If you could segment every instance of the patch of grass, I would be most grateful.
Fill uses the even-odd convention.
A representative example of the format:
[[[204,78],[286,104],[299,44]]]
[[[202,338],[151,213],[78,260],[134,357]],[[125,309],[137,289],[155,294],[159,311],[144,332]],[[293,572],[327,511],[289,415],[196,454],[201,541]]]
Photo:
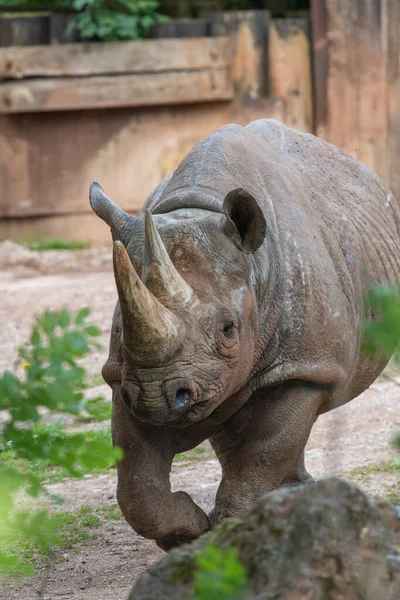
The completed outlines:
[[[206,451],[205,450],[203,447],[199,446],[195,448],[193,448],[192,452],[193,452],[197,454],[202,454]]]
[[[87,515],[82,518],[81,523],[84,527],[95,527],[99,526],[101,522],[99,517],[95,515],[91,514]]]
[[[118,520],[122,518],[122,514],[117,503],[96,508],[85,505],[72,512],[57,511],[55,514],[58,521],[58,532],[59,540],[57,546],[50,546],[43,548],[33,542],[20,541],[16,539],[13,547],[9,549],[10,554],[18,555],[21,560],[25,563],[29,563],[30,566],[36,568],[42,564],[45,557],[51,556],[61,550],[72,550],[79,544],[84,544],[96,538],[100,535],[96,530],[100,527],[102,523],[111,520]],[[23,570],[22,572],[16,574],[23,574]]]
[[[400,461],[380,461],[380,462],[358,467],[348,472],[348,476],[354,476],[363,477],[379,473],[393,473],[400,470]]]
[[[100,525],[100,519],[92,514],[78,510],[78,511],[71,513],[59,513],[60,523],[59,535],[61,540],[59,547],[61,549],[72,549],[77,543],[81,543],[93,539],[98,536],[90,530]],[[50,551],[50,553],[54,553],[55,548]]]
[[[111,419],[112,409],[112,402],[105,400],[102,396],[94,398],[87,401],[87,409],[91,412],[88,414],[81,414],[76,420],[82,423],[93,422],[100,422]]]
[[[69,472],[64,467],[52,465],[52,457],[43,457],[30,461],[20,456],[10,443],[0,453],[0,466],[6,467],[9,465],[19,470],[22,474],[27,475],[32,473],[43,483],[54,483],[70,476]],[[57,425],[48,426],[40,425],[36,427],[42,431],[45,430],[50,439],[56,440],[68,449],[69,438],[75,434],[66,431],[61,427]],[[112,446],[111,435],[111,428],[104,430],[92,430],[85,432],[88,441],[98,440],[109,444],[111,450]],[[91,465],[79,464],[79,470],[81,476],[92,473],[101,473],[115,466],[115,461],[111,458],[109,464],[103,469],[96,469]]]
[[[200,455],[204,453],[205,451],[204,447],[199,446],[199,447],[194,448],[190,451],[184,453],[180,453],[176,454],[174,458],[174,462],[178,462],[195,461],[201,459]]]
[[[71,550],[78,544],[82,544],[98,537],[98,533],[94,530],[101,524],[101,519],[94,514],[94,510],[90,507],[84,506],[73,512],[57,512],[56,516],[58,524],[58,539],[57,546],[50,546],[42,547],[33,541],[20,540],[16,539],[14,545],[7,549],[10,555],[18,556],[24,563],[28,563],[30,566],[36,568],[42,564],[45,558],[54,554],[59,550]],[[24,570],[20,572],[15,574],[23,574]]]
[[[85,242],[76,240],[68,241],[62,240],[55,238],[33,238],[25,242],[29,249],[37,251],[60,250],[80,250],[90,248],[91,244],[90,242],[86,241]]]
[[[386,491],[384,498],[388,503],[396,505],[400,505],[400,487],[398,483],[394,483],[396,484],[384,484],[384,487]]]
[[[122,513],[118,505],[116,504],[111,504],[113,505],[108,505],[98,508],[97,511],[101,513],[102,518],[106,519],[107,520],[117,520],[121,518],[122,518]]]

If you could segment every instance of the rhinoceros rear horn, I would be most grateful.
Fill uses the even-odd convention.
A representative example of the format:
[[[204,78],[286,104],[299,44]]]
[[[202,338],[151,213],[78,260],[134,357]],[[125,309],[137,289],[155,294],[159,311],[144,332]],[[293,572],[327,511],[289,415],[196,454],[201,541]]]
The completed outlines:
[[[130,225],[134,223],[135,219],[117,206],[107,197],[102,188],[97,182],[93,182],[90,187],[89,194],[89,198],[92,209],[98,216],[110,226],[112,234],[113,240],[121,240],[127,243],[129,239],[129,235]]]
[[[150,212],[146,210],[145,217],[145,241],[144,258],[142,274],[142,281],[153,294],[167,307],[182,307],[188,304],[193,296],[193,290],[176,269],[166,249],[154,222]]]
[[[239,188],[228,193],[225,197],[223,207],[227,222],[226,232],[231,237],[239,248],[248,253],[253,253],[259,248],[265,239],[266,231],[266,223],[264,215],[259,205],[253,196],[243,189]]]
[[[115,241],[113,251],[114,274],[121,308],[124,344],[128,351],[134,358],[146,360],[162,356],[171,351],[177,339],[179,330],[179,321],[176,316],[159,302],[141,281],[133,266],[122,242]]]

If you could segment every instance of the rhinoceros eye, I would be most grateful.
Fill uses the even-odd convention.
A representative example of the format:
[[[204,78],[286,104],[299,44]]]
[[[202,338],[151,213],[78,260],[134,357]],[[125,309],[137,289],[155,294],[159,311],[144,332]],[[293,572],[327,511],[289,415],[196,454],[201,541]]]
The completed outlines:
[[[223,333],[226,338],[231,339],[233,338],[235,333],[234,329],[234,325],[233,322],[226,323],[223,329]]]

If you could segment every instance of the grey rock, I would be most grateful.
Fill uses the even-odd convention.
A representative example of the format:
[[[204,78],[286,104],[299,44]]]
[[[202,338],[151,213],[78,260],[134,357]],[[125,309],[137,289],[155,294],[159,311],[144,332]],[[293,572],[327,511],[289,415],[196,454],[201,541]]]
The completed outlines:
[[[173,551],[146,571],[134,585],[128,600],[189,600],[192,596],[192,580],[195,569],[195,558],[210,542],[222,548],[234,547],[247,570],[248,582],[245,598],[253,600],[328,600],[398,600],[400,596],[400,563],[399,559],[400,525],[394,509],[379,499],[367,496],[355,487],[341,480],[332,478],[311,485],[280,489],[265,495],[243,519],[228,519],[212,532],[193,542]]]

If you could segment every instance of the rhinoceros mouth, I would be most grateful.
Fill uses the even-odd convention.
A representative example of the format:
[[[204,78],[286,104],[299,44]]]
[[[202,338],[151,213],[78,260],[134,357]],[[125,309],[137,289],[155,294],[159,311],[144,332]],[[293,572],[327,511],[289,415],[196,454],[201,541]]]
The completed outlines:
[[[183,414],[178,415],[166,407],[158,411],[149,409],[140,404],[134,409],[130,408],[130,412],[140,421],[156,426],[161,426],[166,425],[176,427],[184,427],[190,425],[195,422],[200,420],[204,411],[210,403],[210,400],[202,400],[204,401],[192,403]]]

